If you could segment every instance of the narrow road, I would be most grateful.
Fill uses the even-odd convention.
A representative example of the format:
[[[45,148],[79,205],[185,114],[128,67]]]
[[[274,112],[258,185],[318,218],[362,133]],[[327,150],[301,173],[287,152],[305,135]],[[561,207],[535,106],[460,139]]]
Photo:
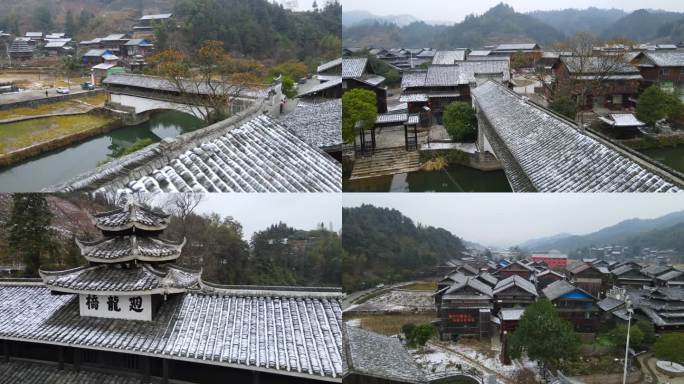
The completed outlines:
[[[0,105],[9,104],[20,102],[35,100],[46,99],[45,90],[28,90],[15,93],[9,93],[0,95]],[[80,85],[73,85],[70,89],[70,94],[76,94],[89,92],[80,88]],[[48,88],[48,98],[51,98],[63,96],[63,95],[57,93],[55,88]]]

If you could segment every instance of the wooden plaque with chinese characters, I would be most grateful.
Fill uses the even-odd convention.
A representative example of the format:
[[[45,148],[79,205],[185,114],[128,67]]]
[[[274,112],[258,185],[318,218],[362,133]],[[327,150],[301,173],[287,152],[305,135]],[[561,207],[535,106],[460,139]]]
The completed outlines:
[[[95,295],[79,294],[79,300],[80,316],[108,318],[149,321],[152,321],[152,304],[151,295]]]

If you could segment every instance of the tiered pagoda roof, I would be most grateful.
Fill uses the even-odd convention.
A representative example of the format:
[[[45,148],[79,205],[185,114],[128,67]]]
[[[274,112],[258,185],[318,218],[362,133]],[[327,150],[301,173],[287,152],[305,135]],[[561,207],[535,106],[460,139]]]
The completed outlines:
[[[169,215],[142,207],[136,204],[128,204],[127,206],[118,208],[111,211],[93,215],[92,218],[96,227],[101,230],[115,232],[133,229],[148,231],[162,231],[167,228],[169,221]]]
[[[63,271],[40,271],[40,275],[47,287],[56,292],[86,294],[170,294],[184,292],[189,289],[199,289],[200,273],[184,269],[170,263],[180,257],[185,240],[180,243],[176,243],[157,237],[169,224],[169,215],[146,208],[134,203],[129,203],[125,206],[109,212],[93,215],[92,219],[95,226],[103,232],[103,238],[92,242],[76,241],[84,258],[89,261],[90,265]]]
[[[153,266],[149,264],[140,264],[127,268],[114,265],[99,265],[82,267],[66,271],[50,272],[40,271],[41,276],[47,287],[54,291],[70,293],[108,295],[113,294],[166,294],[181,293],[193,288],[199,288],[200,274],[173,265]]]
[[[179,257],[185,241],[181,243],[175,243],[158,238],[132,235],[118,237],[106,238],[91,242],[76,241],[83,255],[90,262],[108,263],[123,262],[133,260],[157,262],[174,260]]]

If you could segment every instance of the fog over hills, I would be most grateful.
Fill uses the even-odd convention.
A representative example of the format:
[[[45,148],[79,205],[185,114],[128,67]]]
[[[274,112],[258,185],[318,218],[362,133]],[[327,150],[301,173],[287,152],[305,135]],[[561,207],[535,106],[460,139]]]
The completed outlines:
[[[545,251],[553,249],[569,252],[582,248],[592,246],[600,246],[613,244],[628,245],[637,242],[641,244],[648,243],[650,239],[655,247],[674,232],[680,234],[679,238],[683,239],[684,233],[684,211],[679,211],[653,219],[630,219],[588,234],[580,235],[561,234],[550,237],[528,240],[519,246],[531,251]],[[653,231],[653,238],[648,239]],[[673,247],[671,241],[668,247]]]
[[[419,20],[412,15],[378,16],[365,11],[343,12],[343,44],[350,47],[381,46],[424,47],[428,46],[445,49],[467,46],[473,48],[504,42],[534,42],[547,45],[563,40],[580,32],[587,32],[604,39],[624,38],[640,42],[678,42],[684,40],[684,13],[672,12],[660,10],[642,9],[629,13],[618,8],[602,9],[592,7],[584,9],[568,9],[522,13],[517,12],[508,5],[502,3],[479,15],[469,15],[462,23],[434,22]]]

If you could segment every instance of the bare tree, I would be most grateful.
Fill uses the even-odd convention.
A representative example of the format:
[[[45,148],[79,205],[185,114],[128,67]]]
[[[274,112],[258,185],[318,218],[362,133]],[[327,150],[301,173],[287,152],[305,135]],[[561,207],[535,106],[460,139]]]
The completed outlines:
[[[187,233],[185,226],[188,218],[195,210],[200,203],[204,200],[204,195],[196,193],[175,193],[168,196],[164,204],[165,207],[177,216],[183,225],[183,236]]]
[[[584,128],[582,108],[586,105],[588,95],[605,94],[614,87],[609,80],[618,79],[621,74],[628,73],[633,70],[626,60],[627,46],[623,49],[599,50],[594,48],[606,46],[604,42],[589,33],[578,33],[576,36],[555,47],[560,52],[565,52],[569,55],[560,57],[563,63],[562,70],[556,73],[556,77],[552,85],[550,94],[552,99],[563,95],[572,98],[575,102],[577,111],[576,120],[580,128]]]
[[[233,108],[240,98],[246,96],[249,92],[264,87],[265,67],[256,61],[249,59],[235,58],[226,53],[221,41],[205,41],[197,51],[189,55],[174,49],[167,49],[154,56],[150,60],[154,67],[156,74],[166,79],[170,84],[174,91],[178,93],[181,103],[186,105],[190,112],[203,119],[207,124],[223,119],[231,114]]]

